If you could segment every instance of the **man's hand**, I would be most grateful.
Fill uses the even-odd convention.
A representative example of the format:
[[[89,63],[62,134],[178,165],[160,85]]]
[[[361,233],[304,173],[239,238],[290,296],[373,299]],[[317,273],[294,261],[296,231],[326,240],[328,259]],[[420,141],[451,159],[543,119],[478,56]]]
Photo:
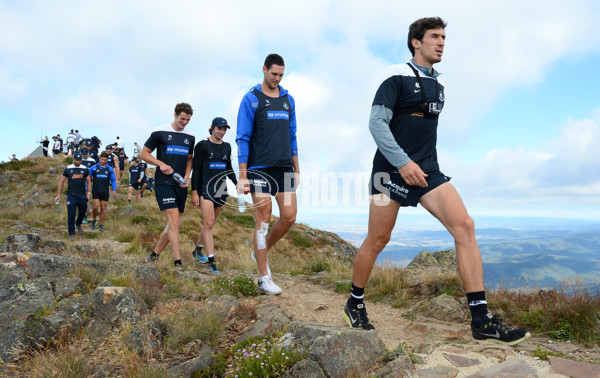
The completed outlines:
[[[163,163],[159,165],[159,168],[163,174],[167,175],[171,175],[174,171],[168,164],[164,163]]]
[[[242,193],[245,194],[249,192],[250,187],[249,180],[246,178],[239,178],[237,184],[236,188],[238,193]]]
[[[113,190],[112,192],[113,196],[116,196],[117,192]]]
[[[428,175],[424,173],[421,169],[416,163],[411,160],[406,164],[397,170],[401,176],[407,184],[412,186],[427,187],[428,185],[425,179]]]
[[[193,205],[197,207],[199,207],[200,202],[200,198],[198,195],[197,191],[193,190],[191,193],[191,200]]]

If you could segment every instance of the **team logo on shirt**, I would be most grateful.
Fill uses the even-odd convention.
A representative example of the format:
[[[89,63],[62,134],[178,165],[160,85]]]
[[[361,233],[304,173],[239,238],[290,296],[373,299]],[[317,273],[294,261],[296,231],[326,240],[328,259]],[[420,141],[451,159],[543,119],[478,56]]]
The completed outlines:
[[[172,134],[171,136],[169,133],[168,138],[169,141],[172,140]]]
[[[444,94],[441,90],[439,93],[438,99],[439,98],[440,101],[444,101]]]
[[[270,106],[270,102],[267,98],[266,101],[266,106],[265,104],[266,107]]]
[[[414,89],[414,93],[416,93],[420,92],[420,86],[418,82],[416,82],[415,85],[416,88]]]
[[[289,108],[289,104],[288,106],[287,102],[284,102],[283,105],[284,109],[288,110]]]
[[[185,137],[184,142],[186,145],[189,144],[189,140],[186,138]]]

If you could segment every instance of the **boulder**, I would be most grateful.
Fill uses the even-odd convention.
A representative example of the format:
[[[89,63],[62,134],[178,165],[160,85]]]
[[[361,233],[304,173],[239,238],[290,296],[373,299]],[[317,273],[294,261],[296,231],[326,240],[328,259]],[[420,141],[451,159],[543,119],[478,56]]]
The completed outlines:
[[[274,332],[281,330],[290,323],[290,319],[280,308],[273,304],[269,303],[257,307],[256,311],[257,315],[257,321],[252,324],[247,331],[238,338],[238,342],[244,341],[251,337],[258,336],[266,336]]]
[[[13,252],[34,252],[39,250],[41,245],[41,239],[39,235],[35,233],[23,233],[21,234],[15,234],[9,235],[5,241],[0,247],[0,251]]]
[[[104,321],[111,325],[116,326],[120,322],[136,323],[144,316],[148,314],[148,309],[145,303],[138,295],[134,293],[133,289],[126,287],[100,287],[95,289],[92,294],[94,319]]]
[[[204,346],[200,351],[198,356],[172,368],[167,371],[174,376],[179,377],[192,377],[194,372],[206,368],[210,367],[214,361],[213,350],[209,346]]]
[[[222,319],[226,322],[238,311],[240,304],[239,300],[235,296],[227,295],[220,296],[211,296],[204,302],[204,306],[214,312]]]
[[[53,307],[55,299],[50,279],[43,278],[25,281],[9,286],[0,287],[0,313],[5,319],[14,320],[34,313],[41,310],[44,311]]]

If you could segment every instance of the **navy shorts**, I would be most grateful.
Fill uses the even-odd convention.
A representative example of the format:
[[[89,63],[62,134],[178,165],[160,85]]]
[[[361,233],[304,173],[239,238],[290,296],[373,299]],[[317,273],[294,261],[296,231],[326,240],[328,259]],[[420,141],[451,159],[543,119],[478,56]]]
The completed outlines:
[[[220,207],[224,205],[225,205],[226,201],[227,201],[228,195],[226,195],[218,197],[212,196],[206,193],[203,193],[201,197],[206,200],[213,202],[215,208],[216,207]]]
[[[132,187],[136,190],[141,190],[141,189],[143,185],[143,183],[141,182],[136,182],[134,183],[130,183],[129,187],[130,186]]]
[[[187,196],[188,191],[187,188],[182,188],[178,186],[172,185],[166,185],[157,184],[155,187],[155,195],[160,211],[173,208],[178,208],[179,212],[182,213],[184,212]]]
[[[250,184],[250,191],[256,193],[269,193],[273,196],[280,192],[295,192],[295,174],[292,167],[271,167],[269,168],[257,168],[248,170],[248,177]]]
[[[411,186],[406,183],[398,172],[372,172],[370,183],[370,194],[373,195],[381,193],[404,206],[416,207],[421,197],[444,183],[449,182],[451,178],[445,175],[438,170],[428,173],[426,179],[428,187]]]
[[[109,199],[109,192],[101,192],[97,193],[92,193],[92,199],[98,199],[102,201],[108,201]]]

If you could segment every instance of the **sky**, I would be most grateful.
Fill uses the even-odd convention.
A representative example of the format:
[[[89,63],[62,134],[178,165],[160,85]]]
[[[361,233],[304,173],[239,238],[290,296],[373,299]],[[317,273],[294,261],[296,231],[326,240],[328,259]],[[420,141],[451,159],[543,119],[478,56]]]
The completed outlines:
[[[440,16],[448,23],[443,61],[436,65],[445,86],[446,103],[438,126],[438,152],[441,170],[450,177],[472,215],[557,217],[600,219],[600,59],[600,35],[597,28],[600,12],[599,1],[429,1],[426,6],[398,1],[339,1],[311,0],[299,2],[245,1],[84,1],[0,0],[0,161],[13,154],[22,159],[38,146],[39,138],[78,129],[85,137],[98,136],[105,146],[119,135],[130,155],[135,141],[142,145],[155,127],[172,122],[175,103],[188,101],[195,111],[188,127],[199,140],[205,138],[212,119],[218,115],[227,119],[232,127],[225,138],[236,152],[235,135],[237,111],[243,94],[262,80],[262,65],[267,54],[276,52],[285,58],[286,68],[282,84],[296,100],[301,183],[298,191],[299,219],[320,214],[367,214],[367,179],[376,148],[368,129],[368,117],[373,96],[386,67],[410,60],[406,37],[409,25],[419,17]],[[425,212],[420,208],[401,210],[409,214]]]

